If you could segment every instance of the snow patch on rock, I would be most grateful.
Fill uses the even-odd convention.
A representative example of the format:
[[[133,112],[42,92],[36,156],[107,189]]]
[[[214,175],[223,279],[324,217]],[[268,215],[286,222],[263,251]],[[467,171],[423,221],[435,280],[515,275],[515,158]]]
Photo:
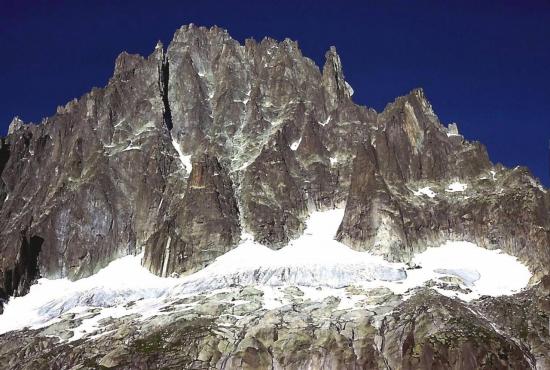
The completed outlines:
[[[448,192],[462,192],[466,190],[467,186],[468,185],[463,183],[457,182],[453,182],[447,187],[445,191]]]
[[[408,283],[416,285],[439,276],[433,274],[443,274],[460,277],[473,292],[466,294],[442,292],[447,295],[456,295],[465,300],[475,299],[483,295],[495,296],[512,294],[527,286],[531,276],[529,269],[514,257],[497,250],[487,250],[472,243],[461,241],[449,241],[439,247],[429,248],[424,252],[415,256],[412,262],[422,268],[408,271]]]
[[[458,130],[458,125],[455,123],[451,123],[447,128],[447,135],[448,137],[457,136],[461,136]]]
[[[353,96],[354,92],[353,88],[351,86],[346,80],[345,82],[345,86],[348,93],[350,97]]]
[[[296,151],[298,148],[301,142],[302,138],[300,136],[300,138],[291,144],[290,147],[291,150]]]
[[[177,152],[179,156],[181,162],[187,173],[187,174],[191,174],[192,168],[191,155],[185,155],[182,151],[180,146],[175,139],[172,139],[172,144]]]
[[[423,196],[423,195],[433,198],[436,196],[436,193],[432,191],[430,187],[423,187],[425,188],[421,188],[416,191],[412,191],[415,196]]]
[[[534,187],[540,190],[541,192],[546,193],[547,191],[539,182],[531,177],[529,177],[530,184]]]
[[[317,122],[322,126],[324,126],[328,124],[331,118],[330,114],[325,120],[326,121],[321,122]]]

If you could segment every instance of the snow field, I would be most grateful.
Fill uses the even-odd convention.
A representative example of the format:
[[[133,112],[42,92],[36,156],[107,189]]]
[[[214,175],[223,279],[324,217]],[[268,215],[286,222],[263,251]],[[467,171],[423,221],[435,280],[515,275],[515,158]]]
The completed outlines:
[[[430,280],[437,281],[443,277],[452,278],[471,293],[435,288],[443,294],[469,300],[485,295],[494,296],[512,294],[527,286],[531,275],[528,269],[514,257],[497,250],[487,250],[467,242],[449,241],[436,248],[430,248],[414,257],[413,263],[421,268],[410,269],[403,263],[391,263],[371,253],[355,251],[335,240],[334,236],[343,217],[344,209],[311,213],[304,234],[282,249],[275,251],[255,242],[250,235],[244,234],[240,245],[217,259],[209,266],[191,275],[180,278],[160,278],[141,266],[141,256],[127,256],[114,261],[95,275],[77,281],[40,279],[26,296],[13,298],[5,305],[4,314],[0,316],[0,333],[27,327],[38,328],[60,321],[60,315],[71,313],[84,317],[80,326],[74,329],[74,340],[94,331],[102,318],[139,314],[143,319],[162,314],[160,309],[179,299],[202,293],[212,294],[226,290],[231,286],[256,286],[264,292],[264,308],[273,309],[288,303],[280,290],[287,286],[298,286],[304,293],[304,298],[319,302],[329,296],[340,297],[342,309],[351,308],[363,297],[350,295],[345,288],[353,285],[366,290],[385,287],[397,294],[403,294],[406,300],[408,290],[425,285]],[[100,314],[92,318],[85,318],[90,308],[101,308]]]

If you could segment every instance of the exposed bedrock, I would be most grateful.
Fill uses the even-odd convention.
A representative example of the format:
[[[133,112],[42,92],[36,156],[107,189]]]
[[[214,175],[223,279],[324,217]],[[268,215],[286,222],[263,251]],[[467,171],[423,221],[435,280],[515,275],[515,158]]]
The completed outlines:
[[[369,143],[366,147],[360,146],[354,159],[352,179],[343,220],[337,234],[337,239],[357,250],[365,250],[384,255],[388,260],[407,260],[411,258],[412,254],[407,241],[403,218],[399,204],[394,198],[379,170],[377,155],[373,147]]]
[[[193,167],[187,184],[187,188],[180,205],[172,218],[164,222],[160,229],[153,234],[146,243],[144,265],[157,275],[166,276],[176,273],[192,272],[205,266],[212,260],[228,251],[240,241],[240,233],[239,212],[235,198],[233,186],[227,172],[220,164],[216,158],[205,154],[197,157],[193,162]]]
[[[525,169],[519,167],[511,171],[502,169],[487,173],[483,176],[469,177],[463,185],[465,189],[458,191],[448,187],[449,182],[435,183],[428,189],[431,194],[419,192],[418,188],[427,185],[423,182],[394,183],[388,187],[379,170],[379,158],[371,146],[359,148],[354,163],[354,170],[345,215],[338,232],[338,239],[355,249],[366,250],[383,255],[388,259],[409,262],[415,253],[423,251],[428,247],[436,247],[448,240],[463,240],[470,241],[489,249],[500,249],[516,257],[530,267],[536,281],[548,273],[550,268],[550,205],[546,191],[533,183],[532,175]]]
[[[428,289],[424,289],[400,305],[384,319],[381,328],[380,348],[387,369],[504,369],[514,368],[529,369],[535,362],[535,356],[513,336],[498,328],[484,317],[484,311],[475,309],[460,301],[442,296]],[[542,316],[535,314],[529,318],[538,320]],[[500,310],[506,308],[497,304]]]
[[[476,142],[470,143],[465,141],[462,136],[458,135],[444,127],[435,114],[422,89],[416,89],[406,96],[397,98],[394,102],[388,104],[383,112],[378,115],[378,129],[371,135],[371,143],[375,146],[381,173],[388,182],[411,181],[426,179],[432,181],[446,180],[454,177],[459,178],[466,178],[478,175],[482,172],[490,169],[491,165],[484,147]]]
[[[287,244],[290,239],[295,238],[302,232],[305,227],[304,221],[307,216],[307,208],[303,193],[297,181],[298,164],[283,135],[279,132],[272,142],[268,143],[253,163],[248,166],[243,177],[241,191],[243,207],[244,221],[259,242],[278,248]]]
[[[371,292],[353,308],[339,309],[340,298],[329,297],[319,302],[312,302],[296,287],[287,289],[286,296],[290,304],[269,310],[262,307],[263,291],[248,287],[217,293],[211,296],[201,294],[190,297],[182,302],[187,308],[166,310],[163,314],[146,320],[133,316],[103,319],[105,332],[101,335],[84,338],[71,342],[62,341],[51,333],[70,334],[70,329],[80,322],[68,314],[58,323],[45,329],[16,331],[0,336],[0,361],[6,369],[57,369],[92,368],[142,369],[154,368],[223,369],[350,369],[547,369],[550,341],[547,332],[547,323],[550,312],[549,285],[544,281],[522,293],[507,297],[486,297],[470,303],[445,297],[430,289],[422,288],[406,301],[382,289]]]
[[[124,53],[117,58],[114,75],[104,89],[96,89],[58,109],[57,114],[38,125],[27,125],[15,119],[2,145],[2,161],[2,188],[6,194],[0,212],[0,287],[9,288],[4,276],[20,262],[22,232],[29,238],[35,236],[43,239],[38,259],[39,276],[79,278],[92,274],[115,258],[138,252],[153,230],[157,207],[164,195],[164,190],[173,182],[185,184],[182,174],[171,176],[179,171],[174,159],[177,155],[170,142],[169,133],[164,122],[163,107],[159,84],[163,55],[162,48],[157,48],[148,59]]]

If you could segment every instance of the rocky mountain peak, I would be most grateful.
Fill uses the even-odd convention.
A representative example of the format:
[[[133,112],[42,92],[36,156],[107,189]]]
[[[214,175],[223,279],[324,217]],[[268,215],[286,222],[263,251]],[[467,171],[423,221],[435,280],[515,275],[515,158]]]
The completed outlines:
[[[323,69],[323,84],[325,88],[327,103],[328,112],[332,110],[340,103],[350,98],[353,93],[353,89],[351,87],[345,80],[341,61],[335,47],[332,45],[325,55],[326,60]]]
[[[222,46],[227,40],[232,40],[227,31],[227,30],[214,26],[210,27],[198,26],[191,24],[183,26],[175,32],[171,43],[180,43],[185,44],[188,48],[197,50],[199,48],[206,52],[209,48],[209,46],[216,45]]]
[[[12,134],[14,133],[24,126],[24,122],[17,116],[15,116],[12,120],[9,126],[8,130],[8,134]]]
[[[93,196],[104,201],[89,204],[91,215],[96,207],[107,207],[109,216],[101,222],[119,222],[120,226],[97,235],[110,243],[107,253],[76,247],[74,256],[83,255],[99,268],[114,256],[150,243],[158,228],[179,228],[174,223],[182,205],[168,194],[185,194],[187,188],[202,188],[204,176],[190,159],[198,160],[205,153],[217,159],[231,181],[231,192],[240,195],[236,202],[243,210],[239,217],[243,227],[267,245],[277,248],[302,232],[307,208],[317,209],[344,203],[354,179],[352,162],[359,148],[371,144],[378,162],[377,176],[392,189],[392,184],[478,176],[490,169],[491,165],[483,148],[477,144],[453,140],[453,134],[438,121],[422,89],[416,89],[392,103],[380,114],[354,105],[350,100],[351,92],[345,80],[340,58],[333,46],[327,53],[322,75],[310,59],[303,57],[296,42],[265,39],[260,43],[238,44],[224,29],[189,26],[179,28],[165,53],[160,43],[149,58],[123,53],[116,59],[114,77],[105,89],[97,89],[70,104],[38,129],[26,148],[36,155],[55,147],[50,138],[70,143],[57,150],[50,165],[56,176],[48,177],[49,185],[40,193],[25,187],[19,178],[9,178],[8,173],[32,172],[33,161],[16,170],[16,162],[8,161],[5,170],[6,193],[31,192],[33,208],[23,208],[27,218],[43,206],[55,212],[33,218],[37,233],[42,233],[52,222],[58,229],[53,239],[45,238],[44,250],[56,256],[59,242],[74,245],[60,236],[70,213],[54,194],[81,199],[87,186],[95,181],[105,182],[105,190]],[[44,256],[44,274],[73,275],[62,258],[49,260]],[[139,184],[133,182],[135,168],[126,167],[130,160],[138,164],[146,180]],[[18,137],[12,129],[6,145],[17,152]],[[63,176],[57,163],[68,161],[67,184],[59,181]],[[77,262],[71,262],[77,276],[84,273]],[[128,206],[126,198],[144,200],[140,204]],[[128,214],[139,215],[138,219],[123,220]],[[76,124],[86,128],[82,133],[73,129]],[[152,214],[145,211],[151,207],[159,209]]]
[[[133,72],[139,64],[143,62],[144,58],[142,56],[135,54],[130,54],[124,51],[116,58],[115,65],[114,76],[118,76],[123,74]]]
[[[532,364],[543,364],[550,345],[541,335],[526,336],[524,327],[544,327],[550,306],[543,294],[550,269],[550,193],[524,168],[509,169],[492,163],[483,145],[463,139],[455,123],[445,127],[439,120],[422,89],[416,89],[388,104],[382,113],[355,104],[335,47],[329,48],[322,71],[290,39],[236,42],[223,28],[188,25],[177,30],[165,51],[160,41],[148,58],[121,52],[109,83],[72,101],[38,125],[27,126],[15,117],[6,136],[0,140],[0,299],[10,306],[40,278],[43,285],[54,280],[78,288],[37,306],[37,312],[55,312],[56,324],[0,335],[0,360],[15,369],[22,363],[64,354],[54,367],[69,368],[85,363],[134,368],[185,366],[196,367],[303,368],[333,364],[335,368],[445,368],[464,360],[474,368],[525,368]],[[521,274],[522,289],[531,280],[529,289],[509,297],[499,294],[469,302],[459,299],[477,294],[480,265],[465,268],[417,266],[419,258],[449,245],[513,264]],[[126,272],[146,277],[137,289],[122,285],[114,300],[92,284],[97,279],[124,280],[115,268],[129,261],[133,263]],[[82,326],[95,328],[105,322],[112,324],[97,336],[81,332]],[[429,277],[419,285],[407,286],[416,274]],[[104,307],[125,314],[110,318]],[[80,308],[86,305],[84,317],[66,307]],[[510,316],[519,317],[517,327],[508,322]],[[337,296],[325,295],[328,286]]]

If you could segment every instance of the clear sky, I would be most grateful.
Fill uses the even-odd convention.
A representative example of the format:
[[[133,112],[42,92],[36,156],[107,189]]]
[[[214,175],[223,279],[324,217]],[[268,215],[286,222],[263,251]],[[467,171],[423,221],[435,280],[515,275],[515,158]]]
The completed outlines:
[[[526,165],[549,186],[550,94],[550,1],[522,0],[435,1],[393,0],[367,1],[259,1],[186,1],[96,0],[48,1],[0,0],[0,132],[4,135],[13,116],[18,115],[26,122],[39,122],[41,118],[54,114],[56,107],[87,92],[94,86],[103,87],[112,73],[116,56],[123,50],[148,56],[159,39],[167,44],[178,27],[190,23],[207,26],[216,25],[227,29],[232,36],[241,41],[248,37],[260,39],[267,35],[277,39],[288,37],[298,41],[303,53],[322,66],[325,51],[334,44],[342,59],[345,76],[355,90],[354,101],[381,111],[388,102],[416,87],[423,87],[436,112],[444,123],[456,121],[466,138],[483,142],[488,148],[492,160],[509,166]]]

